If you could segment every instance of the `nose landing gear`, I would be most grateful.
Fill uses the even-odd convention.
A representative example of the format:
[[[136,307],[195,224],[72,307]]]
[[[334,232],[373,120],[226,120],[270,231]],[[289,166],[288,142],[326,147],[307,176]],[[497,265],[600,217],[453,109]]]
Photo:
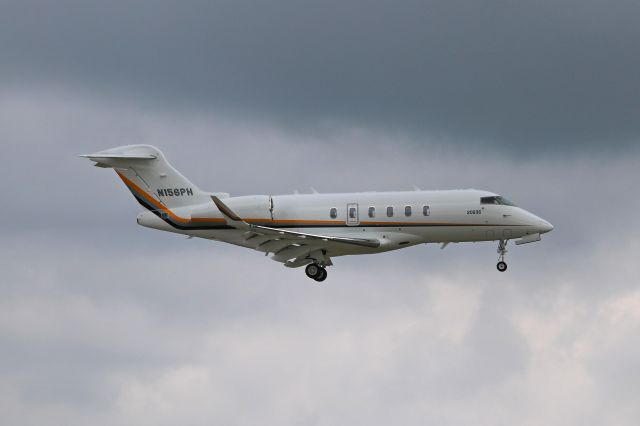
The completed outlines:
[[[327,277],[327,273],[326,269],[322,266],[316,263],[311,263],[305,267],[305,272],[308,277],[315,280],[315,281],[320,282],[324,281]]]
[[[505,261],[504,260],[505,255],[507,252],[506,246],[507,244],[507,240],[500,240],[499,243],[497,252],[499,253],[499,261],[496,266],[499,272],[505,272],[507,269],[507,265]]]

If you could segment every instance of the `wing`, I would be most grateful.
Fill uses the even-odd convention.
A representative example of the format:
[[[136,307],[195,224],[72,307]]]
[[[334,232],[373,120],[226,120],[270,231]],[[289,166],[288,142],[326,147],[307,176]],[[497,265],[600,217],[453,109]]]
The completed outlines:
[[[331,260],[327,257],[327,253],[337,246],[354,246],[372,248],[380,247],[380,241],[376,239],[369,239],[329,236],[305,233],[286,230],[247,223],[234,212],[216,196],[211,196],[212,200],[223,216],[227,224],[237,229],[245,230],[245,241],[258,243],[253,247],[261,251],[274,253],[272,259],[277,261],[284,262],[285,266],[294,267],[302,266],[315,261],[326,264],[331,264]]]

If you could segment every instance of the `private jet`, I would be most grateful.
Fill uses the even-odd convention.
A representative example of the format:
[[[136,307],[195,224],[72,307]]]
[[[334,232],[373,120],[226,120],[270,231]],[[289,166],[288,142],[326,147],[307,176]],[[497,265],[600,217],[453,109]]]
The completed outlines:
[[[144,227],[228,243],[256,250],[291,268],[304,267],[308,277],[321,283],[327,278],[326,268],[333,264],[332,259],[339,256],[381,253],[426,243],[438,243],[443,248],[452,243],[489,241],[498,243],[498,271],[504,272],[508,269],[505,260],[507,241],[514,239],[516,245],[541,241],[541,235],[554,229],[549,222],[515,205],[501,195],[476,189],[426,191],[420,190],[393,192],[323,193],[277,195],[231,196],[227,193],[211,193],[200,190],[169,164],[160,150],[150,145],[128,145],[80,156],[95,162],[95,166],[113,169],[145,210],[137,216],[137,223]]]

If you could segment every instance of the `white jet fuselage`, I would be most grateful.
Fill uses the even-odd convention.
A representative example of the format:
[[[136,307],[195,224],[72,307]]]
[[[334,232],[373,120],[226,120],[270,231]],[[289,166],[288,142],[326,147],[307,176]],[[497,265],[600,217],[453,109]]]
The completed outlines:
[[[346,246],[339,251],[333,250],[332,256],[383,252],[423,243],[441,243],[507,240],[547,232],[553,228],[548,222],[519,207],[499,204],[481,204],[481,198],[498,196],[489,192],[469,189],[465,190],[342,193],[334,194],[301,194],[269,196],[265,195],[223,198],[224,203],[246,222],[303,233],[342,237],[377,239],[381,242],[379,247]],[[142,213],[138,218],[138,223],[147,227],[199,237],[218,240],[237,245],[277,254],[278,245],[262,245],[260,240],[246,239],[245,232],[227,226],[224,218],[212,202],[204,205],[177,209],[173,213],[182,218],[200,219],[205,224],[200,228],[180,229],[178,222],[172,223],[169,217],[161,218],[150,211]]]
[[[114,169],[136,199],[147,211],[138,216],[138,223],[143,226],[190,236],[221,241],[270,254],[272,259],[290,267],[306,266],[306,275],[321,282],[327,277],[325,266],[332,265],[331,257],[358,254],[369,254],[398,249],[424,243],[444,243],[488,241],[499,241],[498,270],[504,272],[507,268],[504,258],[507,241],[513,239],[519,244],[540,241],[540,235],[553,229],[551,224],[494,193],[470,189],[464,190],[341,193],[323,194],[263,195],[232,197],[225,193],[210,193],[199,189],[170,165],[160,150],[150,145],[130,145],[84,155],[101,167]]]

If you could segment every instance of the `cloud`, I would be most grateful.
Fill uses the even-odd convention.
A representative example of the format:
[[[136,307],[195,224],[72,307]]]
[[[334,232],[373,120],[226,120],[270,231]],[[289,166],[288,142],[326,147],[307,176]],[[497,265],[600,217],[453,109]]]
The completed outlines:
[[[341,259],[331,271],[330,281],[320,286],[307,280],[300,271],[290,271],[253,253],[218,246],[192,247],[171,244],[158,251],[133,252],[92,247],[82,240],[57,242],[37,238],[21,241],[11,240],[2,246],[3,274],[0,303],[0,339],[3,357],[1,397],[5,421],[36,425],[53,418],[75,425],[90,419],[96,424],[171,424],[186,420],[195,425],[214,422],[327,424],[346,421],[385,424],[395,418],[406,424],[480,422],[567,424],[614,422],[634,425],[640,414],[633,398],[637,365],[635,337],[639,326],[637,285],[628,279],[639,252],[638,245],[613,251],[620,268],[608,274],[606,297],[591,292],[611,263],[594,251],[583,252],[584,267],[559,276],[538,269],[536,264],[520,258],[513,277],[482,273],[482,260],[470,258],[470,270],[451,268],[457,261],[451,252],[445,262],[413,263],[398,253],[368,264],[366,275],[358,260]]]
[[[536,155],[630,147],[638,140],[639,61],[636,51],[640,35],[634,17],[640,12],[634,2],[603,3],[567,0],[529,3],[497,1],[409,1],[399,2],[331,1],[312,5],[286,0],[258,4],[243,1],[193,2],[111,2],[107,4],[69,0],[48,4],[26,1],[6,2],[0,22],[4,85],[25,87],[56,85],[87,90],[105,98],[117,94],[177,108],[197,106],[243,117],[265,118],[289,127],[317,133],[327,122],[362,126],[392,132],[401,129],[417,136],[463,146],[495,147],[514,154]]]
[[[253,424],[461,424],[637,424],[639,295],[637,286],[638,230],[632,226],[640,201],[633,195],[638,185],[637,71],[635,5],[561,2],[524,4],[447,2],[276,4],[233,2],[175,4],[135,2],[102,4],[65,0],[54,5],[7,1],[0,18],[3,75],[0,79],[0,138],[4,162],[0,238],[0,404],[4,422],[24,424]],[[163,149],[173,164],[203,189],[237,194],[305,192],[311,185],[322,192],[476,187],[501,193],[557,226],[541,243],[509,248],[509,273],[497,274],[495,247],[489,244],[453,244],[442,250],[432,244],[375,256],[337,258],[323,286],[246,249],[142,229],[133,221],[140,208],[111,172],[95,168],[76,155],[128,143],[151,143]]]
[[[598,156],[585,153],[542,160],[524,156],[514,160],[500,151],[440,146],[436,142],[417,147],[415,139],[404,133],[381,133],[363,127],[333,128],[321,137],[308,135],[264,121],[243,121],[205,111],[176,112],[159,107],[152,109],[121,101],[95,99],[79,93],[54,91],[30,93],[8,91],[0,102],[0,133],[7,156],[15,160],[8,162],[0,172],[7,182],[24,175],[20,184],[6,186],[5,194],[12,200],[3,211],[13,221],[0,224],[9,232],[23,232],[30,229],[41,232],[96,233],[128,226],[137,230],[133,217],[140,209],[111,171],[93,168],[77,155],[129,143],[151,143],[163,149],[170,161],[192,181],[204,190],[229,192],[234,195],[290,193],[294,190],[309,191],[311,186],[322,192],[409,190],[414,183],[424,189],[479,188],[500,193],[557,225],[552,239],[572,250],[589,243],[609,244],[612,226],[617,237],[614,244],[626,244],[626,222],[632,222],[639,201],[628,196],[640,183],[635,171],[640,153],[635,148]],[[616,212],[617,220],[604,222],[612,205],[625,205]],[[47,205],[46,214],[42,209],[43,202]],[[136,241],[127,234],[121,237]]]

